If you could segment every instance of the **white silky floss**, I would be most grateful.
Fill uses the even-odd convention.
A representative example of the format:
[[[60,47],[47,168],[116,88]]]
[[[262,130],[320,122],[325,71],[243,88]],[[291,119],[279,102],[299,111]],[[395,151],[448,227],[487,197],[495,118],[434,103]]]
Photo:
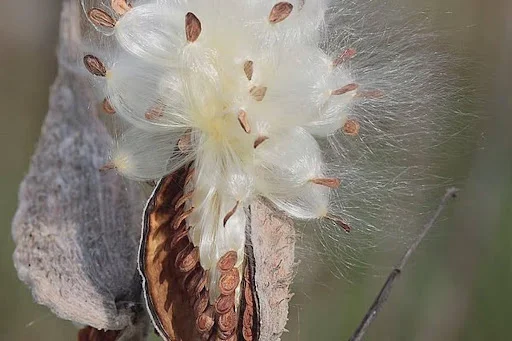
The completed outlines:
[[[162,178],[193,160],[195,169],[193,195],[187,207],[195,208],[186,221],[191,227],[190,238],[200,250],[200,261],[203,268],[210,271],[211,298],[216,298],[217,262],[227,251],[237,250],[240,265],[244,258],[246,209],[257,196],[265,197],[293,219],[333,219],[329,206],[330,191],[339,185],[338,179],[326,178],[325,173],[331,176],[336,172],[325,168],[317,138],[324,138],[343,128],[357,93],[357,86],[351,76],[348,63],[339,58],[348,51],[339,51],[338,56],[328,56],[320,47],[322,37],[326,35],[324,20],[325,2],[317,0],[292,0],[285,2],[262,0],[161,0],[137,2],[119,18],[110,32],[119,45],[115,60],[105,60],[107,99],[120,117],[132,125],[120,138],[112,157],[114,167],[129,178],[144,180]]]

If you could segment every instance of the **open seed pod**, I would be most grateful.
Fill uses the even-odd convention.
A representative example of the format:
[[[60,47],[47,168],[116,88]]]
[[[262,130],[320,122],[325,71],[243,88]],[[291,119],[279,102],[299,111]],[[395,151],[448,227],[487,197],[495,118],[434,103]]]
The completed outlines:
[[[247,215],[245,253],[244,259],[240,261],[235,251],[226,252],[216,265],[221,277],[215,282],[218,288],[212,288],[211,271],[203,268],[197,247],[191,240],[188,218],[193,207],[187,204],[193,187],[192,181],[193,165],[189,165],[162,179],[157,185],[146,207],[139,257],[139,268],[144,280],[144,292],[149,312],[156,328],[163,339],[191,341],[200,340],[279,340],[287,320],[290,282],[293,276],[294,252],[294,231],[289,220],[281,217],[263,202],[257,200],[248,210]],[[215,296],[210,295],[213,290],[218,291]]]

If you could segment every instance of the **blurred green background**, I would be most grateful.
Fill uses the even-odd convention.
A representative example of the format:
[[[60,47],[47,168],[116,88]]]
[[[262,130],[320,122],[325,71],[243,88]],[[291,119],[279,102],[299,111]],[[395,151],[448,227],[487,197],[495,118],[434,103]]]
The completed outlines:
[[[425,11],[440,30],[447,31],[453,53],[469,62],[471,69],[460,67],[464,79],[480,91],[467,103],[483,103],[484,108],[474,109],[486,115],[475,131],[474,141],[484,140],[482,148],[474,148],[475,143],[460,151],[464,157],[446,165],[446,175],[468,178],[459,200],[450,206],[441,222],[420,248],[393,291],[391,298],[367,336],[367,340],[512,340],[512,67],[512,0],[402,0],[403,4],[413,9]],[[17,205],[17,188],[29,166],[29,157],[33,152],[47,108],[48,91],[56,72],[55,52],[61,0],[1,0],[0,8],[0,92],[2,108],[0,116],[0,138],[1,154],[7,158],[1,164],[0,231],[2,237],[0,264],[1,291],[0,340],[76,340],[77,329],[69,322],[57,319],[46,308],[33,304],[29,291],[17,278],[12,262],[13,244],[10,234],[10,224]],[[291,341],[346,340],[364,314],[384,280],[386,272],[379,267],[378,271],[349,271],[344,279],[336,279],[328,269],[317,269],[313,279],[303,278],[296,286],[287,333],[283,339]],[[383,264],[393,265],[399,255],[391,251]],[[363,260],[373,263],[371,258]]]

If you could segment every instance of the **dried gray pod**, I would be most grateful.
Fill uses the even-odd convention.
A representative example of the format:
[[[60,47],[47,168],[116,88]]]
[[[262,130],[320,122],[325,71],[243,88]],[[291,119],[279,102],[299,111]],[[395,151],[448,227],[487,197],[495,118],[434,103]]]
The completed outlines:
[[[137,248],[140,232],[139,227],[143,200],[138,186],[123,179],[114,172],[101,173],[97,170],[103,165],[112,142],[107,131],[97,116],[97,110],[89,107],[94,98],[87,81],[80,72],[69,67],[76,58],[80,43],[80,9],[76,0],[65,0],[62,14],[59,57],[59,73],[51,91],[49,109],[35,154],[32,159],[29,172],[21,185],[19,193],[19,206],[13,221],[12,232],[16,247],[13,258],[20,279],[29,286],[36,302],[47,306],[59,317],[104,330],[124,330],[118,334],[118,340],[141,340],[145,338],[148,323],[141,305],[141,284],[137,269]]]
[[[293,279],[295,261],[294,257],[295,239],[295,232],[292,220],[277,212],[266,203],[262,201],[256,201],[251,207],[251,241],[255,264],[255,283],[259,298],[260,320],[260,341],[271,341],[280,340],[281,335],[284,331],[288,318],[289,301],[292,296],[289,289]]]

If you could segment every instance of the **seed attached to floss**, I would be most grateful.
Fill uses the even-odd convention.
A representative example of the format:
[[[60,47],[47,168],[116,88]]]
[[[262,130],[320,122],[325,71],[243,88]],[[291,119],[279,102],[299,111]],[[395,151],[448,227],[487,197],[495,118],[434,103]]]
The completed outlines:
[[[90,73],[96,76],[102,77],[106,77],[107,71],[105,65],[96,57],[92,55],[86,55],[83,60],[85,66]]]
[[[261,86],[253,86],[249,91],[249,92],[253,98],[257,101],[261,101],[264,99],[267,89],[267,87]]]
[[[209,307],[204,313],[199,316],[196,322],[197,328],[200,333],[204,333],[210,331],[214,325],[214,317],[213,319],[214,312],[212,307]]]
[[[177,210],[182,206],[189,200],[191,199],[194,192],[192,191],[190,191],[179,198],[174,207],[176,211]]]
[[[197,17],[193,14],[193,13],[189,12],[186,14],[185,21],[185,28],[186,38],[188,42],[195,42],[198,38],[200,34],[202,29],[201,27],[201,23]]]
[[[195,267],[199,260],[199,248],[195,247],[193,249],[189,251],[187,249],[186,253],[182,255],[181,260],[178,256],[179,262],[179,263],[177,267],[183,272],[189,272]]]
[[[209,304],[209,298],[208,291],[204,289],[200,292],[198,299],[195,301],[194,306],[194,312],[196,316],[199,316],[205,311]]]
[[[351,83],[331,92],[331,95],[342,95],[355,90],[358,88],[358,84],[352,83]]]
[[[204,272],[203,268],[199,266],[186,277],[185,276],[184,287],[185,289],[190,296],[194,297],[200,293],[201,292],[196,289],[198,288],[198,284],[201,283],[204,277]]]
[[[183,229],[174,235],[169,246],[170,246],[171,249],[175,248],[177,244],[183,240],[187,237],[188,237],[188,233],[187,229]]]
[[[348,119],[343,126],[343,132],[347,135],[351,136],[355,136],[358,135],[360,129],[360,125],[359,122],[353,119]]]
[[[184,220],[193,212],[194,208],[195,207],[191,207],[191,208],[181,214],[176,216],[173,220],[171,224],[171,225],[174,230],[178,230],[182,223],[186,221]]]
[[[249,81],[252,80],[253,72],[253,61],[249,60],[244,63],[244,72],[246,76]]]
[[[289,16],[293,9],[293,5],[287,2],[280,2],[275,5],[274,6],[271,11],[269,17],[269,22],[273,24],[275,24],[281,22],[287,18]]]
[[[218,323],[220,331],[227,332],[225,333],[229,335],[227,336],[229,337],[236,327],[237,323],[237,315],[234,309],[233,308],[228,311],[228,312],[221,315],[220,315]]]
[[[349,48],[341,53],[339,57],[336,58],[333,62],[333,66],[336,67],[353,58],[356,54],[356,50],[352,48]]]
[[[178,141],[177,145],[179,150],[183,153],[187,152],[191,150],[191,131],[187,131]]]
[[[197,284],[195,289],[195,293],[198,295],[206,289],[206,286],[209,279],[209,272],[204,270],[201,278]]]
[[[188,171],[187,175],[186,176],[184,186],[188,185],[193,178],[195,174],[195,170],[194,168],[190,168]]]
[[[240,277],[239,270],[235,268],[234,268],[229,271],[223,274],[220,279],[219,282],[219,287],[221,294],[225,295],[229,295],[230,294],[237,288],[240,281]]]
[[[341,182],[339,179],[333,178],[315,178],[310,180],[312,183],[328,187],[334,189],[338,188],[339,187]]]
[[[109,162],[103,166],[99,169],[100,172],[104,172],[114,169],[116,169],[116,167],[114,163],[113,162]]]
[[[348,233],[351,231],[351,227],[340,218],[330,215],[326,215],[325,218],[336,223],[339,226],[346,232]]]
[[[111,0],[111,6],[114,11],[119,15],[123,15],[127,12],[132,8],[131,4],[128,4],[126,0]]]
[[[235,205],[225,216],[223,220],[223,225],[225,228],[227,221],[233,216],[237,209],[239,204],[239,201],[237,201]]]
[[[104,112],[108,114],[112,115],[116,113],[115,109],[113,108],[110,102],[107,98],[105,98],[102,103],[102,107]]]
[[[251,128],[248,121],[247,117],[247,113],[243,110],[240,110],[238,114],[238,120],[242,128],[245,132],[249,134],[251,132]]]
[[[225,314],[231,309],[235,306],[235,293],[233,292],[232,294],[219,296],[215,303],[215,309],[218,314]]]
[[[254,146],[253,144],[254,149],[255,149],[265,141],[269,139],[269,137],[265,136],[259,136],[254,142]]]
[[[217,264],[217,266],[220,270],[221,272],[225,272],[229,271],[234,268],[238,258],[237,255],[238,254],[234,251],[230,251],[220,258]]]
[[[163,117],[163,108],[160,106],[159,106],[149,110],[149,111],[145,113],[145,118],[148,120],[155,120],[161,117]]]
[[[108,28],[114,28],[116,24],[116,20],[114,18],[104,11],[100,9],[96,8],[92,8],[87,14],[89,19],[96,25]]]

